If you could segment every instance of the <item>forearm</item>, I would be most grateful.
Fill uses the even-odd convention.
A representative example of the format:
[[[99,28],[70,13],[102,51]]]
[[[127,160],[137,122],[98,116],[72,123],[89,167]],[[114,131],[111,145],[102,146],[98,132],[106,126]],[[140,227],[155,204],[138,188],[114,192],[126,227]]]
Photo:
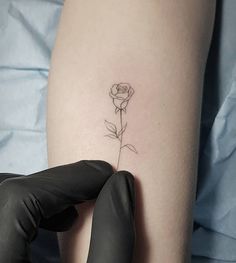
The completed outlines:
[[[123,126],[127,121],[127,126],[122,138],[122,145],[131,144],[136,147],[137,153],[123,146],[120,156],[119,168],[132,172],[137,180],[137,199],[136,216],[137,240],[134,262],[187,262],[192,224],[192,204],[195,194],[201,101],[204,69],[211,37],[214,14],[214,1],[186,1],[125,0],[115,1],[111,0],[95,1],[67,0],[64,6],[52,59],[49,81],[47,118],[48,146],[48,157],[50,166],[82,159],[104,159],[116,167],[120,146],[120,140],[103,136],[109,133],[103,120],[107,120],[121,127],[119,112],[115,113],[115,107],[109,94],[111,85],[122,82],[129,83],[135,91],[126,108],[126,113],[122,112]],[[91,209],[84,223],[84,227],[76,238],[74,245],[82,255],[75,262],[85,262],[88,249],[91,223]]]

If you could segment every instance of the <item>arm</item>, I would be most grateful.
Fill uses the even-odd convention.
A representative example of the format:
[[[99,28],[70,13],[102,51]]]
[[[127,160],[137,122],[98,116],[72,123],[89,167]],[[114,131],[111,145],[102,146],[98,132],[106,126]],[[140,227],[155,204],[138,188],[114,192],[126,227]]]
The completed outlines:
[[[135,254],[135,263],[172,262],[187,262],[190,257],[190,240],[192,229],[192,205],[195,195],[201,101],[204,71],[213,27],[215,1],[196,0],[167,1],[147,0],[124,0],[116,1],[112,0],[96,1],[67,0],[63,9],[55,46],[53,51],[49,81],[47,122],[48,142],[48,158],[50,166],[67,163],[81,159],[103,159],[117,167],[120,141],[105,136],[108,132],[104,120],[111,122],[120,128],[120,112],[115,113],[114,104],[109,92],[113,85],[121,82],[129,83],[135,92],[130,99],[125,114],[122,110],[123,126],[127,121],[127,126],[122,139],[122,144],[133,144],[138,154],[124,146],[120,156],[119,169],[129,170],[136,178],[137,195],[136,218],[137,239]],[[70,253],[77,259],[69,262],[84,262],[88,251],[93,203],[89,206],[81,206],[81,215],[85,220],[82,227],[78,225],[68,232],[60,236],[60,244],[64,260],[68,259]]]

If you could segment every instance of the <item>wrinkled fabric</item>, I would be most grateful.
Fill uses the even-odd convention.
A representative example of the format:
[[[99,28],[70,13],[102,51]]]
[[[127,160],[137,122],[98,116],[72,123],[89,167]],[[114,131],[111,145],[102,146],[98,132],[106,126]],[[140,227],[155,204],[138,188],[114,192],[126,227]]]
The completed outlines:
[[[236,262],[236,33],[235,29],[236,19],[236,1],[232,0],[226,0],[224,1],[218,1],[217,6],[216,18],[214,32],[206,70],[203,100],[201,127],[201,144],[199,156],[199,165],[198,180],[197,197],[194,209],[194,215],[195,227],[192,240],[193,263],[205,262],[209,263],[228,262]]]
[[[207,63],[204,87],[202,110],[198,182],[196,202],[194,208],[194,228],[192,240],[192,258],[194,263],[217,263],[236,262],[236,149],[236,31],[234,30],[236,22],[236,0],[231,0],[218,1],[214,33]],[[27,174],[47,168],[46,133],[46,105],[48,74],[50,60],[61,10],[63,5],[63,0],[0,0],[0,114],[0,172],[7,172]],[[49,262],[59,262],[58,247],[56,237],[53,233],[41,230],[37,238],[32,244],[34,263]]]

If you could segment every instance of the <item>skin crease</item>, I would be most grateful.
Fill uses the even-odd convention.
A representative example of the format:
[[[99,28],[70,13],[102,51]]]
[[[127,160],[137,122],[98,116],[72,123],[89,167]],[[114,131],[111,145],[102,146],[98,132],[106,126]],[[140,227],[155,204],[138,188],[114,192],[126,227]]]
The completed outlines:
[[[102,0],[67,0],[64,4],[52,56],[49,77],[47,112],[48,161],[50,167],[84,159],[102,159],[112,164],[115,169],[119,148],[119,141],[103,136],[108,133],[103,121],[106,119],[119,125],[119,115],[114,113],[114,107],[109,92],[112,85],[122,82],[129,83],[135,91],[123,116],[128,125],[123,137],[124,143],[132,143],[138,149],[138,155],[127,149],[122,150],[119,169],[129,170],[136,178],[136,245],[133,263],[177,263],[190,262],[192,222],[192,207],[195,196],[199,140],[200,116],[204,72],[213,29],[215,10],[215,0],[193,0],[166,1],[150,0]],[[62,263],[85,263],[89,246],[94,201],[89,203],[79,205],[79,220],[70,231],[59,234]]]

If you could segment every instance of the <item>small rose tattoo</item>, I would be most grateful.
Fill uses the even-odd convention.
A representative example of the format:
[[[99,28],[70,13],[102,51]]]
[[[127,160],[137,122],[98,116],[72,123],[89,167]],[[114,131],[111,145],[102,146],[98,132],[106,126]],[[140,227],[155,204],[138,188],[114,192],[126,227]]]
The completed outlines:
[[[125,131],[127,127],[127,121],[124,125],[123,122],[123,112],[126,113],[127,111],[127,107],[130,100],[134,93],[134,89],[127,83],[121,83],[117,84],[114,84],[111,88],[109,94],[109,95],[112,99],[113,103],[115,107],[115,113],[116,115],[119,111],[120,123],[120,129],[118,130],[115,124],[106,120],[105,119],[105,124],[107,129],[110,133],[103,136],[106,136],[112,139],[116,139],[120,142],[118,159],[117,164],[117,171],[118,169],[120,160],[121,152],[123,148],[126,148],[132,151],[137,154],[138,153],[135,147],[131,144],[122,144],[123,138],[123,134]]]

